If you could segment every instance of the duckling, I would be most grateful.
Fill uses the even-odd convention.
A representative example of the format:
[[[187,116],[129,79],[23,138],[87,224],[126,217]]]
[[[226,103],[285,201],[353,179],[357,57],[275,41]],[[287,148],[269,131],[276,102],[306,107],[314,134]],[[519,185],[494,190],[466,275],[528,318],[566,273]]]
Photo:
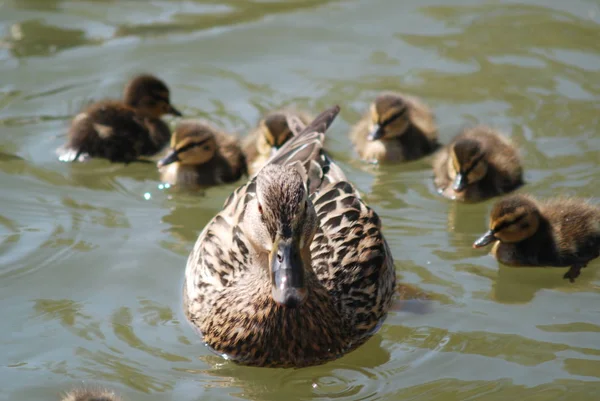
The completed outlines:
[[[152,75],[139,75],[129,82],[125,88],[123,101],[106,100],[92,104],[74,118],[68,133],[68,142],[58,152],[62,161],[81,161],[91,157],[106,158],[113,162],[122,162],[129,163],[141,156],[150,156],[156,154],[168,144],[171,135],[169,127],[159,118],[166,113],[178,116],[182,115],[170,102],[170,92],[165,83]]]
[[[114,392],[106,390],[98,389],[76,389],[71,391],[64,396],[61,401],[119,401],[122,399],[117,396]]]
[[[249,174],[254,175],[280,147],[296,134],[305,126],[312,120],[312,117],[305,113],[300,111],[282,110],[269,113],[265,118],[260,120],[257,126],[244,140],[242,146],[247,159]],[[294,118],[299,120],[301,124],[300,127],[293,126],[288,125],[288,118]]]
[[[517,149],[508,138],[488,126],[477,126],[466,130],[455,137],[453,141],[442,149],[435,157],[433,163],[434,181],[439,193],[448,198],[468,202],[477,202],[512,191],[523,184],[521,160]]]
[[[372,163],[385,162],[399,162],[415,160],[430,154],[439,147],[436,124],[431,110],[417,98],[397,93],[385,92],[376,97],[370,107],[370,111],[350,130],[350,137],[360,157],[364,160]]]
[[[204,187],[237,181],[242,175],[247,174],[246,161],[237,138],[221,132],[209,123],[205,121],[183,121],[177,126],[171,139],[171,148],[169,153],[157,163],[163,181],[172,185],[192,187]]]
[[[393,258],[382,231],[380,218],[364,201],[340,168],[323,150],[324,133],[339,112],[338,106],[327,110],[281,148],[256,175],[230,195],[223,208],[206,226],[198,238],[187,262],[183,295],[185,312],[188,319],[202,334],[204,343],[220,355],[243,365],[277,367],[299,367],[321,364],[338,358],[365,343],[381,326],[391,306],[396,280]]]
[[[574,198],[566,199],[552,199],[545,202],[538,202],[535,198],[525,195],[512,195],[499,200],[491,210],[490,217],[489,230],[473,243],[473,248],[480,248],[496,241],[491,252],[499,261],[507,265],[518,266],[542,266],[571,267],[563,277],[573,282],[579,275],[581,270],[592,260],[600,256],[600,207],[588,203]]]

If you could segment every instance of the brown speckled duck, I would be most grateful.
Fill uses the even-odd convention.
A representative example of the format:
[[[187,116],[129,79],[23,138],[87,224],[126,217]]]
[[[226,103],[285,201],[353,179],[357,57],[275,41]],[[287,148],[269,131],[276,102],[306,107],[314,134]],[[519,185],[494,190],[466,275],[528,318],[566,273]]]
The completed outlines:
[[[184,121],[179,123],[171,139],[171,148],[169,153],[157,163],[162,181],[174,185],[188,187],[205,187],[237,181],[246,171],[246,161],[237,138],[220,131],[209,123],[205,121]]]
[[[290,126],[287,121],[290,117],[298,119],[302,126],[306,126],[312,119],[309,115],[301,111],[285,110],[281,110],[269,113],[265,118],[260,120],[257,126],[243,141],[243,149],[247,159],[249,174],[254,175],[279,148],[295,135],[299,133],[296,128],[302,129],[303,127]]]
[[[579,276],[581,270],[592,260],[600,256],[600,207],[592,205],[582,200],[572,198],[554,199],[543,202],[539,202],[532,197],[524,195],[512,195],[502,199],[495,204],[490,213],[490,229],[473,244],[476,249],[495,242],[491,253],[502,263],[513,266],[542,266],[571,267],[564,277],[572,282]]]
[[[81,161],[91,157],[106,158],[113,162],[131,162],[142,156],[150,156],[156,154],[168,144],[171,135],[168,125],[159,118],[166,114],[181,116],[180,112],[170,103],[170,95],[169,90],[165,83],[151,75],[139,75],[129,82],[124,91],[124,97],[123,101],[106,100],[92,104],[74,118],[68,133],[68,143],[58,150],[61,161]]]
[[[466,130],[457,136],[435,156],[433,163],[434,179],[438,191],[445,197],[461,201],[473,202],[480,201],[512,191],[523,184],[522,171],[522,166],[518,151],[508,138],[491,128],[484,126],[478,126]]]
[[[64,396],[61,401],[121,401],[121,398],[117,396],[114,392],[106,390],[100,389],[78,389],[71,391]]]
[[[187,262],[184,287],[184,308],[187,317],[200,331],[206,344],[217,353],[240,364],[273,367],[299,367],[320,364],[337,358],[361,345],[379,329],[390,307],[395,287],[395,271],[391,252],[381,231],[381,223],[376,213],[366,205],[339,167],[323,151],[324,133],[340,110],[334,107],[319,115],[306,129],[286,143],[272,159],[246,184],[238,188],[226,201],[223,209],[209,222],[200,235]]]
[[[370,107],[369,113],[364,116],[351,130],[350,137],[360,157],[364,160],[372,163],[385,162],[399,162],[415,160],[430,154],[439,147],[436,124],[432,113],[429,108],[416,98],[398,93],[384,92],[377,97]]]

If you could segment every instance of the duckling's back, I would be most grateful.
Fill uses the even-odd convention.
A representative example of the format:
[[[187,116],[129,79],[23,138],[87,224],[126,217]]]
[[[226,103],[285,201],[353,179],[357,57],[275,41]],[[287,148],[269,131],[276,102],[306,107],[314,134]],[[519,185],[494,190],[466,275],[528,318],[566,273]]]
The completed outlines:
[[[71,125],[69,132],[69,139],[64,151],[73,154],[73,160],[77,159],[81,155],[105,158],[115,162],[130,162],[142,155],[148,155],[158,152],[168,141],[170,134],[169,130],[165,123],[160,120],[141,116],[134,110],[121,103],[113,101],[107,101],[94,104],[83,112],[76,116]]]
[[[574,198],[572,199],[561,199],[549,201],[541,205],[543,216],[550,224],[560,264],[586,263],[590,260],[600,256],[600,207]]]

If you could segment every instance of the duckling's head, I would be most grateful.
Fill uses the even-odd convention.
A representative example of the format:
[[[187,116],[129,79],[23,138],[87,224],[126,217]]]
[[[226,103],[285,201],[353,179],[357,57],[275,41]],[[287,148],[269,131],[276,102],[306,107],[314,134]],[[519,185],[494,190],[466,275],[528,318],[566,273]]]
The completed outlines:
[[[111,391],[104,390],[98,389],[77,389],[72,391],[71,391],[64,396],[61,401],[120,401],[121,399]]]
[[[216,154],[218,149],[214,129],[208,125],[203,123],[190,121],[184,121],[178,125],[171,138],[171,149],[168,155],[161,159],[157,164],[159,168],[166,165],[177,162],[183,165],[199,165],[209,162]]]
[[[300,306],[307,299],[306,273],[311,267],[310,246],[317,227],[317,220],[315,210],[309,198],[305,183],[301,175],[293,167],[268,164],[260,170],[256,178],[256,197],[248,203],[243,220],[246,233],[259,257],[268,270],[263,277],[267,277],[271,285],[271,296],[277,304],[291,308]]]
[[[485,156],[485,152],[480,143],[474,139],[464,138],[456,141],[450,148],[450,156],[448,160],[448,169],[449,175],[453,180],[453,190],[460,193],[466,189],[468,185],[483,179],[487,172],[488,164]]]
[[[157,78],[151,75],[139,75],[130,81],[125,88],[124,93],[124,102],[131,107],[136,109],[143,113],[153,117],[158,118],[165,114],[171,114],[177,116],[183,115],[170,103],[170,93],[168,88],[164,82]]]
[[[490,213],[490,217],[489,230],[473,243],[473,247],[477,248],[485,246],[496,240],[506,243],[514,243],[522,241],[532,236],[539,228],[541,217],[540,212],[536,203],[533,199],[523,195],[512,195],[504,198],[495,204]]]
[[[397,95],[384,93],[378,96],[371,105],[370,110],[370,114],[371,118],[368,138],[370,141],[392,139],[400,136],[406,132],[410,124],[409,107],[405,100],[401,97]]]
[[[260,154],[271,156],[285,143],[291,138],[293,137],[293,133],[288,125],[286,115],[282,112],[277,112],[269,115],[259,123],[259,134],[257,138],[257,147]]]

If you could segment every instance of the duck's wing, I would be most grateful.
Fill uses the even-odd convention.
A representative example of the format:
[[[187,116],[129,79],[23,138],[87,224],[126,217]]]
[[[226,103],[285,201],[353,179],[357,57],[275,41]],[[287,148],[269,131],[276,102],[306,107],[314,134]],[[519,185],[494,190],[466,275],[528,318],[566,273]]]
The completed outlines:
[[[294,114],[290,113],[286,113],[286,119],[288,126],[290,130],[294,136],[298,136],[306,127],[306,124],[302,121],[300,117]]]
[[[301,175],[305,178],[310,194],[316,193],[328,184],[347,180],[341,169],[336,165],[326,153],[323,146],[325,133],[338,114],[340,110],[339,106],[335,106],[326,110],[320,114],[307,126],[282,146],[279,150],[266,164],[274,164],[294,166]],[[293,119],[290,123],[294,124]]]

